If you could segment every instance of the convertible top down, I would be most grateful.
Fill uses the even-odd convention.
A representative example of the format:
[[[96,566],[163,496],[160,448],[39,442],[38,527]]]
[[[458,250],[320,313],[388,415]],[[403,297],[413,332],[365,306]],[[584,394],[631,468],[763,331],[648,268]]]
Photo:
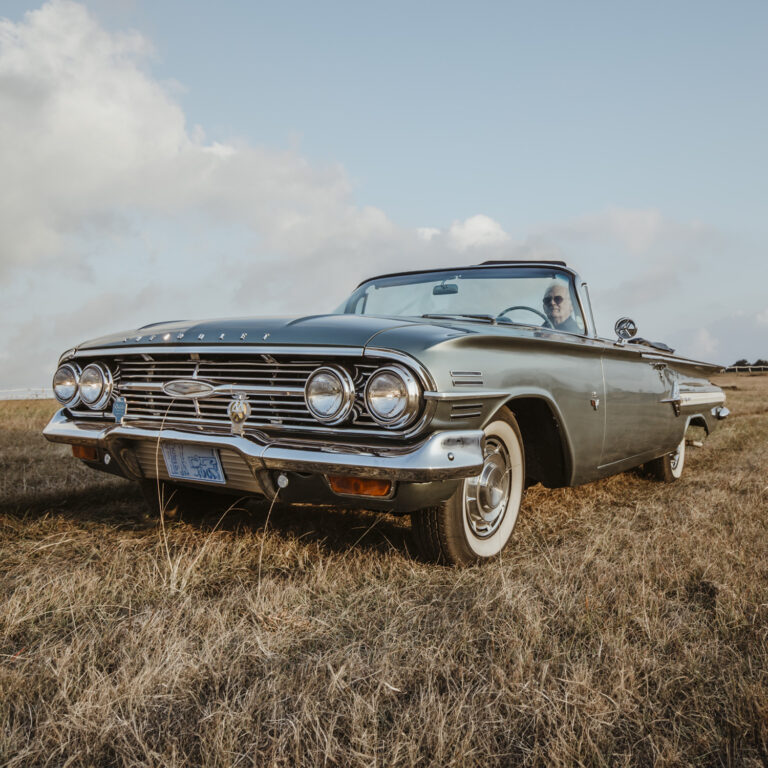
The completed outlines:
[[[643,464],[658,479],[674,482],[683,470],[688,427],[697,425],[709,433],[727,413],[723,391],[707,379],[719,366],[680,357],[665,345],[636,339],[634,322],[622,317],[616,324],[617,339],[597,334],[586,283],[562,261],[503,262],[383,275],[365,281],[331,314],[290,319],[272,317],[160,323],[86,342],[62,354],[52,385],[61,406],[43,432],[49,440],[72,444],[74,454],[91,467],[139,481],[153,511],[164,514],[192,505],[229,505],[233,496],[277,496],[283,502],[328,503],[410,514],[423,555],[439,562],[465,564],[496,557],[511,539],[526,485],[539,482],[550,488],[584,483]]]

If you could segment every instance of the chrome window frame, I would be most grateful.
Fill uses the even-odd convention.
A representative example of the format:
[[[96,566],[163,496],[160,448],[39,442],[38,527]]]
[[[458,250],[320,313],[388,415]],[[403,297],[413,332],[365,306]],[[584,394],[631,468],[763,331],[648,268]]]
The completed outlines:
[[[455,267],[437,268],[428,270],[385,274],[369,278],[358,284],[348,298],[347,303],[357,289],[369,282],[399,276],[460,271],[464,272],[474,270],[536,268],[545,268],[566,273],[570,276],[575,297],[584,322],[585,331],[581,333],[551,329],[556,332],[578,337],[598,338],[586,282],[583,281],[576,270],[562,263],[548,263],[532,261],[523,262],[497,263]],[[589,308],[589,312],[585,311],[585,306]],[[338,313],[342,314],[357,314],[355,313]]]

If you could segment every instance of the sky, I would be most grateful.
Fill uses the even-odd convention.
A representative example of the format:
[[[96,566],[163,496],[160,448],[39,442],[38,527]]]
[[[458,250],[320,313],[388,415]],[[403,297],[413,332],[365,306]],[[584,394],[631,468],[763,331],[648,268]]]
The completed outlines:
[[[404,269],[477,263],[490,258],[561,258],[577,268],[590,287],[599,332],[608,338],[619,315],[633,316],[643,337],[666,342],[686,356],[723,363],[768,356],[768,45],[768,4],[761,2],[439,2],[222,2],[115,0],[34,3],[3,0],[0,11],[0,389],[47,386],[60,352],[89,338],[162,320],[250,315],[300,315],[331,311],[365,276]]]

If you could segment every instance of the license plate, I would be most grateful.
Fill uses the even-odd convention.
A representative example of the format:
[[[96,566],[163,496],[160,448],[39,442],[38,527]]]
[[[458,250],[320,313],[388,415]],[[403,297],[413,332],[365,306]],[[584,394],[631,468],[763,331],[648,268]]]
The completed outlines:
[[[172,478],[222,484],[226,482],[219,456],[218,449],[197,445],[166,443],[161,445],[168,474]]]

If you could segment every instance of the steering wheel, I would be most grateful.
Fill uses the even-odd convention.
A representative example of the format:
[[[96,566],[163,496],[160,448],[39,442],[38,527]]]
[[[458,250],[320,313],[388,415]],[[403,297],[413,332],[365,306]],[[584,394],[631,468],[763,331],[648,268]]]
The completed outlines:
[[[552,324],[545,314],[534,308],[524,305],[516,305],[507,308],[496,315],[496,319],[500,318],[504,315],[514,310],[526,310],[535,314],[545,321],[545,327],[553,328]]]

